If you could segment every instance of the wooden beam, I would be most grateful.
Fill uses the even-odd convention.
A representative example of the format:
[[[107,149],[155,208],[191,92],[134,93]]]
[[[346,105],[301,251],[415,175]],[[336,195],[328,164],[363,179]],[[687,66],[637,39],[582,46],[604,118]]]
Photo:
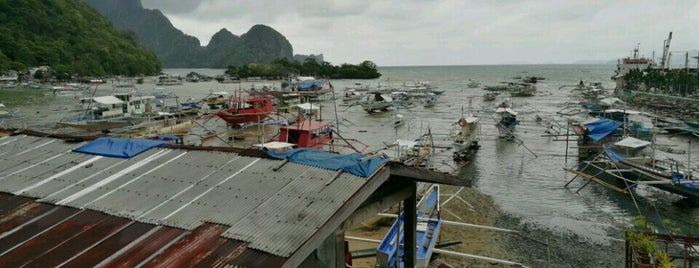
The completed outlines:
[[[401,163],[395,162],[391,162],[387,165],[390,171],[390,180],[404,180],[417,181],[431,183],[435,183],[447,185],[462,186],[471,187],[472,183],[472,178],[460,178],[450,174],[429,169],[407,166]]]
[[[343,224],[342,229],[348,229],[354,227],[368,219],[377,216],[377,214],[409,197],[411,193],[409,186],[410,182],[404,181],[406,182],[395,182],[385,183],[370,196]]]

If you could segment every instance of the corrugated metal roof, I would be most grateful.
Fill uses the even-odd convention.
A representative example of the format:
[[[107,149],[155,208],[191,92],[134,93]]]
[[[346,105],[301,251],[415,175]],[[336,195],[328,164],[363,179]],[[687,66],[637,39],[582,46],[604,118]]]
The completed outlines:
[[[369,180],[351,174],[290,163],[275,171],[283,161],[243,156],[235,153],[155,148],[129,159],[111,158],[70,152],[80,144],[56,139],[19,135],[0,138],[0,191],[17,195],[0,194],[0,266],[53,266],[63,264],[82,266],[107,265],[186,266],[191,264],[232,265],[255,267],[279,266],[313,236]],[[28,197],[38,198],[39,203]]]

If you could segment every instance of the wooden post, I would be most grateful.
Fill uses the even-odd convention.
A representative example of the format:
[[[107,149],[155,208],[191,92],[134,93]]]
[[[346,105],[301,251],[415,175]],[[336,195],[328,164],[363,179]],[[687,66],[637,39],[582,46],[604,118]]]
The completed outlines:
[[[415,182],[411,182],[409,185],[411,194],[408,198],[404,200],[404,267],[415,267],[416,261],[416,238],[417,216],[416,212],[417,200],[416,202],[417,194],[417,187]]]

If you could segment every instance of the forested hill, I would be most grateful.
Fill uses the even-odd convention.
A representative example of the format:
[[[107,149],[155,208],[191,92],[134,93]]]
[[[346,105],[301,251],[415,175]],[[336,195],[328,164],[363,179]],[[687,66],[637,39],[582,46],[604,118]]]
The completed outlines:
[[[0,0],[0,72],[8,70],[25,70],[29,67],[45,65],[50,66],[58,74],[95,76],[110,75],[130,75],[155,74],[161,70],[160,62],[155,54],[138,44],[134,36],[126,31],[116,29],[111,22],[80,0]]]
[[[134,32],[140,43],[156,53],[165,67],[196,67],[225,68],[229,66],[238,66],[250,63],[267,63],[280,58],[292,59],[293,53],[292,46],[284,36],[270,27],[262,25],[253,26],[247,33],[237,36],[224,28],[214,35],[207,46],[201,46],[199,39],[188,35],[173,26],[169,20],[157,9],[153,10],[143,8],[140,0],[84,0],[89,4],[114,23],[117,27]]]

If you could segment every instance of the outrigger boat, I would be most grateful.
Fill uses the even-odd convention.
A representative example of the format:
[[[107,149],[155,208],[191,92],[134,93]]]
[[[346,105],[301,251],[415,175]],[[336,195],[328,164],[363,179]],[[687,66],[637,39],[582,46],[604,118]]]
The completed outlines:
[[[451,130],[450,136],[453,141],[454,147],[454,151],[453,156],[454,160],[458,160],[467,161],[471,160],[480,147],[478,135],[480,118],[471,115],[466,117],[462,116],[455,124],[456,126]]]
[[[65,126],[75,128],[87,132],[104,131],[110,129],[123,127],[136,124],[147,119],[149,113],[154,114],[152,102],[156,98],[153,96],[138,96],[131,93],[117,93],[113,95],[84,98],[80,99],[82,107],[78,114],[62,118],[57,124],[60,126]]]
[[[368,146],[354,139],[345,139],[339,135],[330,122],[324,121],[315,117],[320,115],[320,107],[307,103],[296,105],[299,110],[299,114],[294,122],[288,125],[280,126],[279,130],[279,134],[267,143],[255,145],[256,146],[281,151],[296,148],[313,148],[322,149],[329,152],[338,152],[337,147],[344,147],[349,148],[356,152],[362,153]]]
[[[498,124],[497,122],[496,125],[499,131],[499,137],[502,138],[509,139],[513,138],[513,132],[516,126],[519,122],[517,119],[517,113],[511,107],[511,103],[509,99],[508,99],[503,102],[497,106],[496,112],[499,116]]]
[[[215,115],[221,118],[229,125],[234,125],[260,121],[268,117],[274,110],[274,105],[270,96],[264,95],[254,95],[246,97],[236,96],[231,96],[227,105],[228,109],[216,112]]]
[[[427,267],[430,261],[434,247],[439,236],[440,229],[442,225],[442,220],[440,216],[439,199],[439,185],[433,184],[425,193],[417,204],[416,211],[418,220],[415,239],[417,247],[415,252],[416,262],[416,267]],[[380,267],[403,267],[402,260],[405,254],[403,246],[404,238],[404,231],[403,224],[405,215],[402,211],[377,248],[377,265]]]

